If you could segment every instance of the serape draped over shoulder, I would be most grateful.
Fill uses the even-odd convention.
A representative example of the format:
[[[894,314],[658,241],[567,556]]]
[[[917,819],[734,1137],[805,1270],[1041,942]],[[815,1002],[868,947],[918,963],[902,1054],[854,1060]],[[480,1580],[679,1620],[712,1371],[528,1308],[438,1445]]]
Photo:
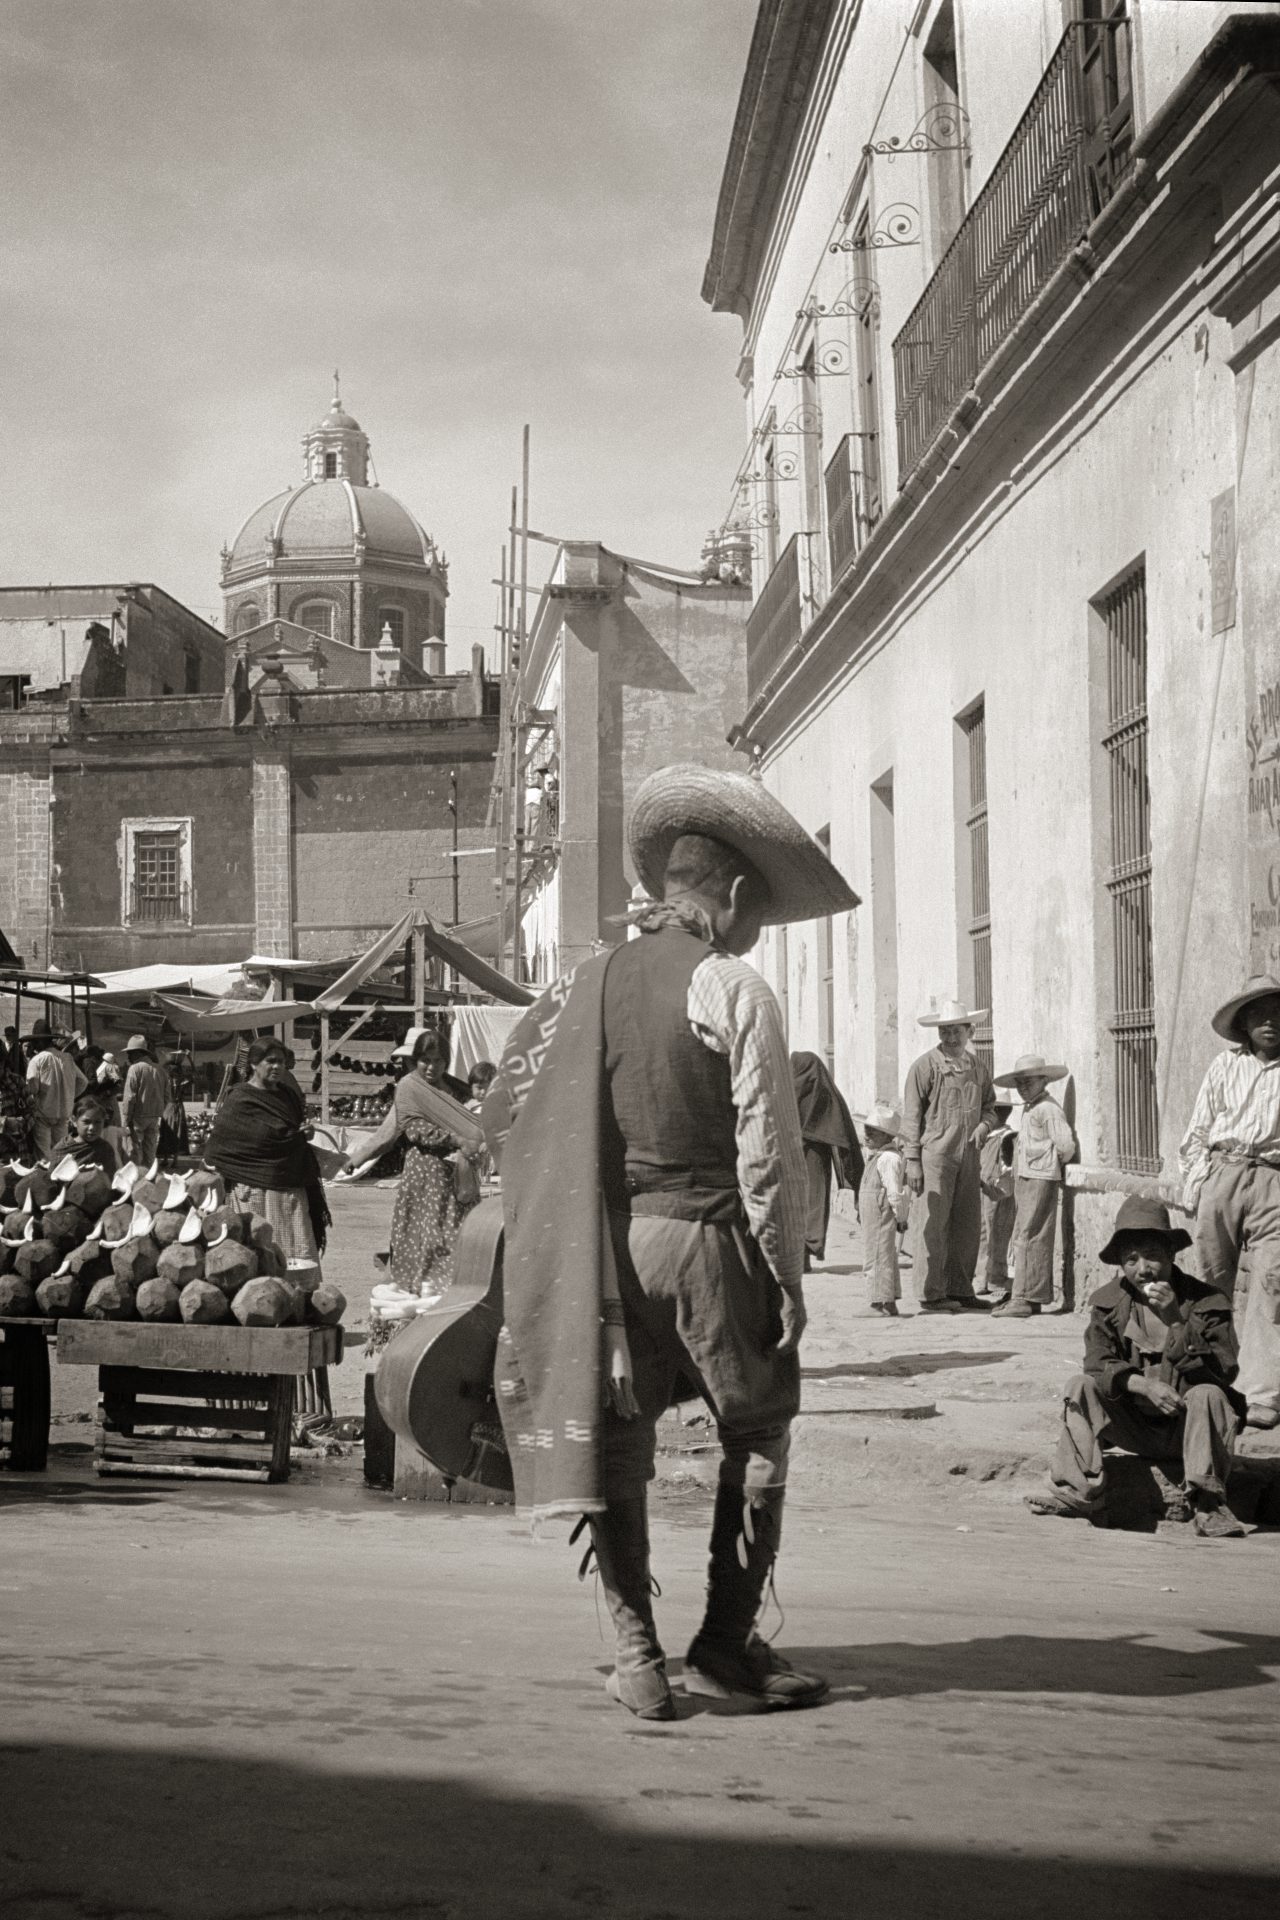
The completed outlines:
[[[603,995],[609,953],[589,960],[543,995],[514,1028],[483,1110],[486,1135],[502,1176],[504,1212],[504,1314],[497,1371],[499,1404],[513,1467],[517,1505],[535,1518],[602,1511],[603,1301],[617,1295],[617,1281],[601,1176],[601,1118],[604,1084]]]

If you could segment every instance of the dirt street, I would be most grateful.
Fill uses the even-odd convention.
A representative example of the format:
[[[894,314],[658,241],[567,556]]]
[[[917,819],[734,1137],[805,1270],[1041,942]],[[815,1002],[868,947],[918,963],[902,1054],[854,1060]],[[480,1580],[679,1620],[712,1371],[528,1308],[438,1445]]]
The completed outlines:
[[[1222,1920],[1275,1914],[1280,1886],[1275,1810],[1280,1779],[1280,1532],[1229,1543],[1196,1542],[1185,1528],[1135,1535],[1033,1519],[1016,1498],[1017,1476],[977,1484],[945,1465],[1012,1421],[1033,1455],[1047,1420],[1043,1386],[1074,1361],[1080,1322],[872,1325],[862,1317],[858,1280],[837,1257],[814,1281],[815,1327],[778,1590],[786,1615],[778,1644],[831,1676],[831,1701],[810,1714],[734,1718],[687,1700],[675,1726],[643,1727],[605,1698],[602,1610],[561,1527],[535,1542],[510,1511],[411,1505],[363,1490],[353,1460],[315,1460],[281,1488],[93,1479],[79,1420],[62,1422],[48,1476],[0,1475],[0,1908],[5,1920],[212,1920],[429,1916],[434,1920],[769,1920],[786,1915],[1161,1920],[1192,1905]],[[660,1622],[676,1668],[700,1612],[708,1506],[705,1454],[668,1455],[654,1532]],[[343,1195],[333,1257],[362,1319],[354,1278],[379,1244],[390,1195]],[[978,1440],[938,1441],[964,1391]],[[334,1379],[352,1405],[362,1378],[358,1350]],[[928,1418],[896,1419],[893,1396],[934,1406]],[[54,1374],[63,1413],[85,1383]],[[865,1392],[881,1411],[841,1413]]]

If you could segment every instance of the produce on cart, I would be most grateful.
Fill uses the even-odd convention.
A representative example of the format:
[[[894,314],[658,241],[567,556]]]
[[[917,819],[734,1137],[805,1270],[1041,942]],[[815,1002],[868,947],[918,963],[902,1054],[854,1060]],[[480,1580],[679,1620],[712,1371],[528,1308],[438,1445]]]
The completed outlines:
[[[84,1169],[69,1155],[54,1166],[11,1163],[0,1170],[0,1317],[17,1318],[135,1320],[259,1326],[338,1325],[347,1302],[337,1287],[306,1285],[291,1267],[266,1218],[229,1206],[221,1177],[204,1167],[183,1176],[127,1163],[111,1180],[98,1168]]]

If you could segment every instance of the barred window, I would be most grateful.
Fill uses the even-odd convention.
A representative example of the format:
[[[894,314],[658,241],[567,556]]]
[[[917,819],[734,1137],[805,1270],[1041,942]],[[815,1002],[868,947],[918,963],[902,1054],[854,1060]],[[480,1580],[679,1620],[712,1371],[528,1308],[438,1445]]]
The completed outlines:
[[[1122,1169],[1153,1174],[1160,1170],[1156,1079],[1150,806],[1148,774],[1147,643],[1145,567],[1139,567],[1097,603],[1106,631],[1107,718],[1101,742],[1109,761],[1110,863],[1104,885],[1110,898],[1114,964],[1113,1010],[1109,1023],[1114,1048],[1117,1158]]]
[[[973,1049],[991,1071],[994,1061],[989,836],[985,702],[979,703],[960,723],[965,739],[967,762],[967,811],[965,820],[969,857],[969,933],[973,1005],[987,1010],[983,1021],[974,1028]]]

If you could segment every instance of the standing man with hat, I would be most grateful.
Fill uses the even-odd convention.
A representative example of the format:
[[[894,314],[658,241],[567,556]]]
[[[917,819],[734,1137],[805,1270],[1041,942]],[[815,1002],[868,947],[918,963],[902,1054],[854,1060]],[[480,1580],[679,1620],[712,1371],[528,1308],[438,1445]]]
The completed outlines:
[[[150,1167],[157,1158],[162,1115],[171,1098],[168,1077],[151,1053],[145,1036],[138,1034],[129,1038],[124,1050],[128,1064],[120,1103],[125,1145],[129,1158],[142,1167]]]
[[[1157,1202],[1131,1195],[1120,1204],[1112,1237],[1100,1254],[1101,1261],[1121,1268],[1121,1277],[1093,1294],[1083,1370],[1066,1388],[1062,1429],[1045,1494],[1027,1496],[1036,1513],[1105,1523],[1105,1446],[1114,1446],[1155,1461],[1182,1455],[1186,1491],[1199,1535],[1231,1538],[1247,1532],[1225,1504],[1225,1488],[1243,1399],[1233,1388],[1237,1358],[1229,1301],[1212,1287],[1182,1272],[1174,1263],[1176,1253],[1192,1243],[1185,1229],[1171,1229],[1167,1208]]]
[[[31,1099],[36,1152],[46,1159],[67,1130],[76,1099],[87,1083],[73,1059],[64,1050],[65,1038],[54,1033],[48,1021],[41,1018],[34,1023],[30,1035],[31,1052],[26,1072],[26,1078]]]
[[[908,1071],[903,1099],[903,1141],[908,1185],[917,1198],[915,1259],[918,1306],[920,1312],[950,1312],[983,1306],[974,1297],[974,1281],[981,1227],[980,1149],[996,1122],[995,1090],[988,1070],[969,1047],[975,1023],[986,1017],[986,1010],[970,1010],[954,997],[918,1016],[920,1025],[937,1029],[938,1045],[917,1059]]]
[[[791,1420],[799,1406],[807,1181],[800,1124],[780,1010],[768,986],[744,960],[763,928],[848,911],[858,899],[817,844],[755,778],[680,764],[651,775],[637,791],[629,827],[630,854],[651,900],[634,910],[639,937],[589,959],[539,999],[514,1030],[483,1112],[504,1185],[504,1322],[495,1377],[520,1507],[536,1516],[586,1515],[617,1643],[610,1695],[645,1720],[675,1717],[653,1613],[645,1490],[654,1473],[656,1420],[690,1382],[715,1415],[722,1455],[712,1531],[705,1618],[686,1656],[685,1689],[762,1709],[812,1706],[827,1693],[823,1679],[794,1671],[754,1629],[780,1541]]]
[[[1034,1054],[1024,1054],[1017,1059],[1012,1070],[995,1078],[995,1086],[1015,1088],[1023,1104],[1014,1161],[1015,1218],[1013,1290],[1008,1300],[993,1309],[993,1316],[1030,1317],[1052,1302],[1058,1195],[1063,1169],[1077,1151],[1075,1136],[1059,1104],[1047,1091],[1049,1084],[1066,1077],[1068,1069]]]
[[[1196,1214],[1195,1249],[1202,1277],[1232,1299],[1243,1247],[1248,1249],[1248,1287],[1242,1308],[1237,1308],[1240,1342],[1240,1388],[1248,1402],[1248,1424],[1265,1429],[1280,1426],[1280,981],[1269,975],[1252,976],[1213,1016],[1212,1029],[1231,1045],[1209,1064],[1180,1151],[1185,1205]]]

